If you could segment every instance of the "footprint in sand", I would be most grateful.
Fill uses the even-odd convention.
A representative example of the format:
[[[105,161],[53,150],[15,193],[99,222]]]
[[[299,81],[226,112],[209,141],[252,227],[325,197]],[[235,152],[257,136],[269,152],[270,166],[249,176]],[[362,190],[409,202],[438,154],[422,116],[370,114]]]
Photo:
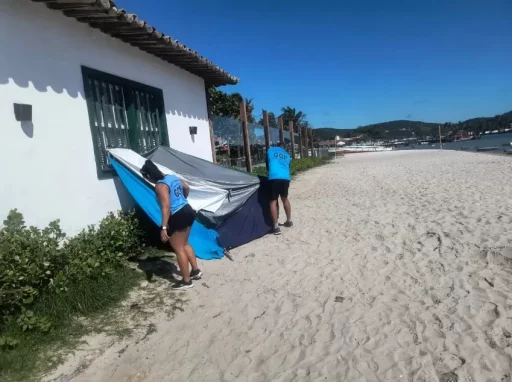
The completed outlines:
[[[499,310],[497,305],[491,302],[486,302],[482,308],[481,308],[477,317],[477,322],[482,326],[489,326],[497,320],[500,316]]]

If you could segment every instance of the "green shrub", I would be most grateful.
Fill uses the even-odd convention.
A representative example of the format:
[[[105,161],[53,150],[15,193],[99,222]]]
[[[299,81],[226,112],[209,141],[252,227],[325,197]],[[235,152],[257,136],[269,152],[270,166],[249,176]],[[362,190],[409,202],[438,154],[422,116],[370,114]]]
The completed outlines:
[[[129,257],[134,256],[142,252],[143,247],[142,240],[142,234],[137,221],[132,214],[127,215],[119,212],[117,214],[111,213],[99,223],[98,227],[92,225],[74,237],[65,245],[64,249],[69,260],[66,276],[74,280],[78,280],[85,278],[104,276],[112,272],[114,268],[118,266]]]
[[[257,166],[259,167],[254,167],[252,170],[252,174],[259,176],[268,176],[268,174],[267,170],[265,166]]]
[[[102,277],[112,272],[117,267],[121,266],[127,257],[139,254],[143,248],[141,231],[133,214],[111,213],[96,226],[90,226],[75,237],[67,241],[57,221],[52,222],[43,230],[33,227],[26,227],[22,214],[12,209],[4,223],[4,227],[0,231],[0,325],[15,318],[22,330],[34,330],[47,331],[50,327],[45,317],[36,317],[30,308],[43,294],[66,293],[69,284],[81,280]]]
[[[291,175],[294,175],[300,172],[308,170],[312,168],[320,166],[325,164],[331,161],[331,158],[324,158],[311,157],[307,158],[292,160],[291,165]]]
[[[310,157],[306,158],[296,159],[292,160],[290,168],[290,172],[292,176],[300,172],[305,171],[309,169],[323,165],[331,161],[331,157],[325,158]],[[263,166],[259,167],[255,167],[252,172],[254,175],[263,176],[268,176],[267,172],[266,167]]]
[[[31,307],[34,317],[44,317],[47,323],[52,323],[48,331],[37,328],[23,331],[16,319],[12,319],[6,323],[3,331],[0,335],[0,381],[23,382],[35,380],[39,381],[46,370],[54,368],[60,361],[67,350],[74,348],[76,344],[80,343],[83,336],[91,332],[104,331],[109,334],[120,335],[126,332],[126,326],[117,324],[116,314],[111,314],[110,308],[114,307],[126,298],[131,290],[138,285],[143,278],[142,274],[128,267],[119,267],[104,277],[98,277],[69,282],[66,289],[65,293],[44,293]],[[77,320],[76,317],[87,318]]]
[[[0,311],[4,319],[20,311],[22,307],[31,305],[48,286],[54,284],[59,271],[65,268],[67,262],[60,248],[65,235],[61,230],[57,221],[51,222],[48,227],[42,230],[32,227],[26,227],[22,215],[16,210],[12,210],[4,222],[4,226],[0,233]]]

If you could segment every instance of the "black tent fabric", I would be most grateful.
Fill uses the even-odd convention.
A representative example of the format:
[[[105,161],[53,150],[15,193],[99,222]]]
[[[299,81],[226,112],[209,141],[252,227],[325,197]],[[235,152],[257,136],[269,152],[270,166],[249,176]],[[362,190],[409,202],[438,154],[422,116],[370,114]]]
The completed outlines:
[[[199,218],[202,223],[209,228],[215,229],[219,233],[218,244],[227,249],[235,248],[263,236],[269,232],[272,227],[269,204],[269,188],[268,179],[217,165],[202,159],[186,154],[165,146],[160,146],[144,156],[172,170],[186,178],[200,180],[218,188],[228,191],[228,196],[218,210],[214,213],[199,210]]]
[[[223,223],[215,229],[219,235],[218,241],[219,245],[225,248],[235,248],[268,234],[272,227],[269,204],[269,189],[268,178],[260,177],[260,186],[257,191],[252,193],[241,208],[239,209]]]

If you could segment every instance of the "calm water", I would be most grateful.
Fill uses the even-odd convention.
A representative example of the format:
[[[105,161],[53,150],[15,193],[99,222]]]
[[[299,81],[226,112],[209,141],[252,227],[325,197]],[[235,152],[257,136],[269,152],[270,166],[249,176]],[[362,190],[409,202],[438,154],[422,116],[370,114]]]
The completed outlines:
[[[502,152],[506,149],[512,149],[511,141],[512,143],[512,133],[504,133],[506,134],[483,135],[481,139],[477,140],[462,141],[460,142],[443,143],[443,149],[450,150],[455,150],[476,151],[476,148],[491,147],[497,147],[496,152]],[[439,142],[432,147],[432,144],[424,145],[415,145],[415,148],[411,146],[396,148],[400,150],[435,149],[439,149]]]

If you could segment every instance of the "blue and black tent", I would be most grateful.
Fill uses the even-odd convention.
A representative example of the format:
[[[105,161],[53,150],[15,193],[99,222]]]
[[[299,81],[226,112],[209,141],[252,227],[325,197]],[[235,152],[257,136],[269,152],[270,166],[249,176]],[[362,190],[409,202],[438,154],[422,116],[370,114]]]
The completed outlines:
[[[197,248],[202,237],[195,234],[201,233],[209,237],[204,237],[203,244],[213,238],[221,249],[230,249],[240,246],[267,234],[272,228],[269,206],[268,178],[261,177],[220,166],[204,160],[164,146],[160,146],[142,157],[131,150],[123,149],[114,149],[110,150],[112,164],[124,185],[139,205],[156,224],[160,225],[160,213],[154,192],[154,185],[146,181],[139,172],[146,158],[152,160],[165,173],[174,173],[185,180],[191,187],[189,198],[190,203],[198,212],[198,219],[191,234],[191,240]],[[200,258],[200,251],[196,250]]]

